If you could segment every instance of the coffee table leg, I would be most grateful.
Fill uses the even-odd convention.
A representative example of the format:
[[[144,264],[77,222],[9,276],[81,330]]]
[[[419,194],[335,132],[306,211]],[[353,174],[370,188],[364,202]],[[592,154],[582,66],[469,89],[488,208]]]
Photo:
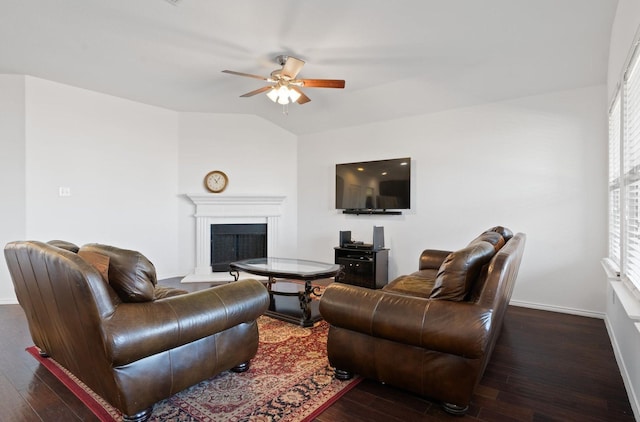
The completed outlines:
[[[299,293],[300,306],[302,313],[302,321],[304,326],[312,325],[313,323],[311,319],[311,307],[310,309],[312,287],[310,281],[305,281],[305,287],[304,291]]]

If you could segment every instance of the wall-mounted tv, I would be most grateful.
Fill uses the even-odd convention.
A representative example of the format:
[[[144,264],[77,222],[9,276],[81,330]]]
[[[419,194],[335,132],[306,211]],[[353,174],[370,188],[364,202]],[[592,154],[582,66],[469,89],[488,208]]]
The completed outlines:
[[[372,213],[400,213],[392,211],[410,209],[411,177],[411,158],[401,158],[372,161],[336,164],[336,209],[341,209],[345,213],[363,214]]]

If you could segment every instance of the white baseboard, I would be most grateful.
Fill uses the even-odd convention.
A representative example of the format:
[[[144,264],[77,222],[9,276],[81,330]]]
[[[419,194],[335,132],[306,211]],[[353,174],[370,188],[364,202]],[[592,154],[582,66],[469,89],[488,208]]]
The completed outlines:
[[[601,319],[605,319],[605,313],[596,312],[573,308],[563,307],[552,305],[541,304],[532,302],[528,302],[515,300],[511,300],[509,304],[515,306],[547,311],[563,313],[594,318]]]
[[[615,358],[623,380],[634,416],[636,421],[640,421],[640,404],[628,371],[626,366],[614,331],[608,318],[605,316],[604,322],[607,329],[614,353]]]
[[[18,302],[16,298],[0,298],[0,305],[18,304]]]

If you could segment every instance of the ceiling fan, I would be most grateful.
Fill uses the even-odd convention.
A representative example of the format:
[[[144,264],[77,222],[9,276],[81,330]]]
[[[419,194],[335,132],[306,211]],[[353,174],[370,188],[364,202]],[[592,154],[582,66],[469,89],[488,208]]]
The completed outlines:
[[[267,77],[228,70],[223,70],[222,72],[234,75],[249,77],[262,80],[272,84],[241,95],[240,97],[250,97],[261,93],[265,93],[274,102],[284,105],[295,102],[299,104],[304,104],[312,100],[302,92],[301,87],[316,88],[345,88],[345,80],[317,79],[296,79],[305,62],[297,58],[285,55],[280,55],[276,57],[277,63],[281,65],[282,69],[276,69]]]

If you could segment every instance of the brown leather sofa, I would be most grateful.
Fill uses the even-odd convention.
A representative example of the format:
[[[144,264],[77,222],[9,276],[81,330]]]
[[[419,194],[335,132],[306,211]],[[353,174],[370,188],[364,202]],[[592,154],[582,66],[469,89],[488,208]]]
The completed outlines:
[[[412,274],[399,277],[380,291],[333,282],[325,291],[320,302],[320,313],[330,325],[327,346],[329,359],[338,379],[348,379],[357,374],[408,390],[422,396],[441,401],[446,412],[463,415],[467,410],[474,390],[482,376],[500,332],[505,311],[510,299],[523,253],[526,236],[521,233],[515,234],[503,227],[495,227],[481,234],[466,247],[456,251],[424,250],[420,257],[419,270]]]
[[[19,302],[25,312],[32,338],[42,355],[52,357],[112,405],[123,412],[125,420],[143,421],[149,418],[153,404],[203,380],[229,369],[245,371],[258,348],[258,331],[256,320],[268,308],[269,298],[266,288],[255,280],[240,281],[192,293],[180,290],[157,286],[155,268],[141,253],[108,246],[95,244],[78,247],[67,242],[53,240],[50,244],[32,241],[10,242],[5,248],[5,256]]]

